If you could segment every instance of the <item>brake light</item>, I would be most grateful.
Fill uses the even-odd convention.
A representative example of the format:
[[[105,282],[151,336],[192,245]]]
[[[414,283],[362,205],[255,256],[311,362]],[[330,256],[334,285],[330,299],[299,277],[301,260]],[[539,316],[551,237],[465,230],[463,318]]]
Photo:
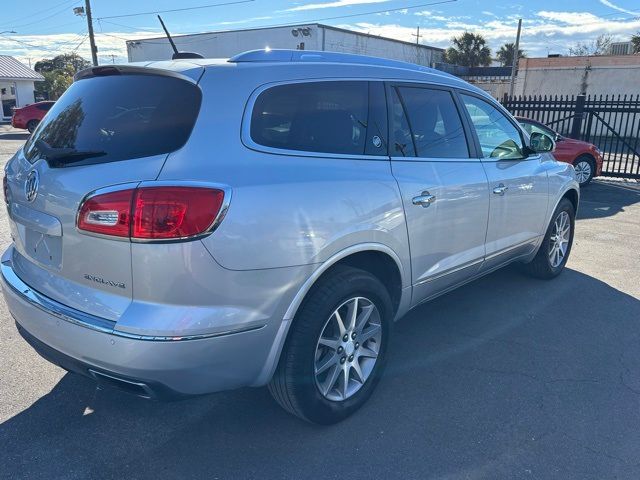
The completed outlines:
[[[122,237],[129,237],[130,233],[131,213],[131,204],[134,192],[133,188],[119,191],[96,195],[87,199],[82,205],[78,217],[78,228],[85,231],[107,235]]]
[[[78,218],[78,228],[84,231],[119,237],[128,237],[132,239],[155,240],[166,240],[188,238],[207,232],[218,216],[222,207],[225,195],[223,190],[201,187],[179,186],[158,186],[123,190],[96,195],[86,200],[80,207]]]

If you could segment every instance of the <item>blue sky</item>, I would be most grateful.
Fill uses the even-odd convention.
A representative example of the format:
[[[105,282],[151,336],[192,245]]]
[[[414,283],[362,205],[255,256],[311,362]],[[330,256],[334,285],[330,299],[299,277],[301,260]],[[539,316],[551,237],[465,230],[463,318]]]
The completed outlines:
[[[514,38],[518,17],[523,19],[522,46],[529,56],[545,56],[549,53],[567,53],[569,47],[578,42],[589,42],[601,34],[608,34],[623,42],[640,30],[640,2],[636,0],[541,0],[532,1],[432,0],[296,0],[186,0],[177,3],[173,0],[92,0],[92,7],[101,61],[126,60],[125,40],[160,35],[160,29],[154,14],[124,15],[216,4],[238,2],[232,4],[163,13],[163,17],[173,34],[256,27],[287,23],[319,22],[414,42],[414,34],[419,24],[422,43],[447,48],[452,37],[466,31],[484,34],[493,51]],[[32,0],[25,2],[6,0],[0,10],[0,32],[12,30],[18,33],[0,33],[0,54],[15,55],[26,63],[65,52],[75,51],[88,58],[89,54],[85,18],[73,15],[73,6],[85,5],[83,0]]]

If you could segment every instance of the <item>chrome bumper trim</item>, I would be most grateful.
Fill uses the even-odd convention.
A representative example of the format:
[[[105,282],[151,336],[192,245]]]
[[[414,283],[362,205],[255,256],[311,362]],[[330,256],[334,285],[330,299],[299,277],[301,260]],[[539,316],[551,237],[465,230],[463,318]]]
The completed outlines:
[[[258,330],[266,325],[254,325],[243,328],[213,333],[182,336],[158,336],[133,334],[116,330],[116,322],[82,312],[62,304],[35,291],[20,279],[14,271],[10,260],[5,260],[0,265],[0,272],[6,285],[12,289],[23,300],[44,312],[67,322],[107,334],[136,340],[168,342],[201,339],[224,336]]]

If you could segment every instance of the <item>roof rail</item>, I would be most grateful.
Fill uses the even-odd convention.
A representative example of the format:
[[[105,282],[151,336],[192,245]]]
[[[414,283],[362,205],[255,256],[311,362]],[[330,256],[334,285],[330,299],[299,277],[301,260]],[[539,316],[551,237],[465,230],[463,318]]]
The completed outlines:
[[[253,50],[238,54],[228,60],[228,62],[235,63],[260,62],[319,62],[338,63],[359,64],[375,66],[381,66],[419,71],[431,73],[443,74],[443,72],[427,67],[405,62],[370,56],[343,53],[322,51],[276,49],[265,49],[261,50]]]

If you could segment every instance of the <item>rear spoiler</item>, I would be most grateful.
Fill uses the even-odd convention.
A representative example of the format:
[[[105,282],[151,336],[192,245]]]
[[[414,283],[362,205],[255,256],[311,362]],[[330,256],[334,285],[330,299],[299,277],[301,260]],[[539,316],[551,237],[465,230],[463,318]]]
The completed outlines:
[[[135,65],[109,65],[107,66],[99,66],[87,68],[80,71],[74,75],[73,80],[77,81],[89,78],[104,76],[125,75],[150,75],[170,77],[187,81],[196,85],[204,69],[202,66],[194,65],[189,71],[197,70],[199,73],[193,76],[197,77],[195,78],[176,71]]]

